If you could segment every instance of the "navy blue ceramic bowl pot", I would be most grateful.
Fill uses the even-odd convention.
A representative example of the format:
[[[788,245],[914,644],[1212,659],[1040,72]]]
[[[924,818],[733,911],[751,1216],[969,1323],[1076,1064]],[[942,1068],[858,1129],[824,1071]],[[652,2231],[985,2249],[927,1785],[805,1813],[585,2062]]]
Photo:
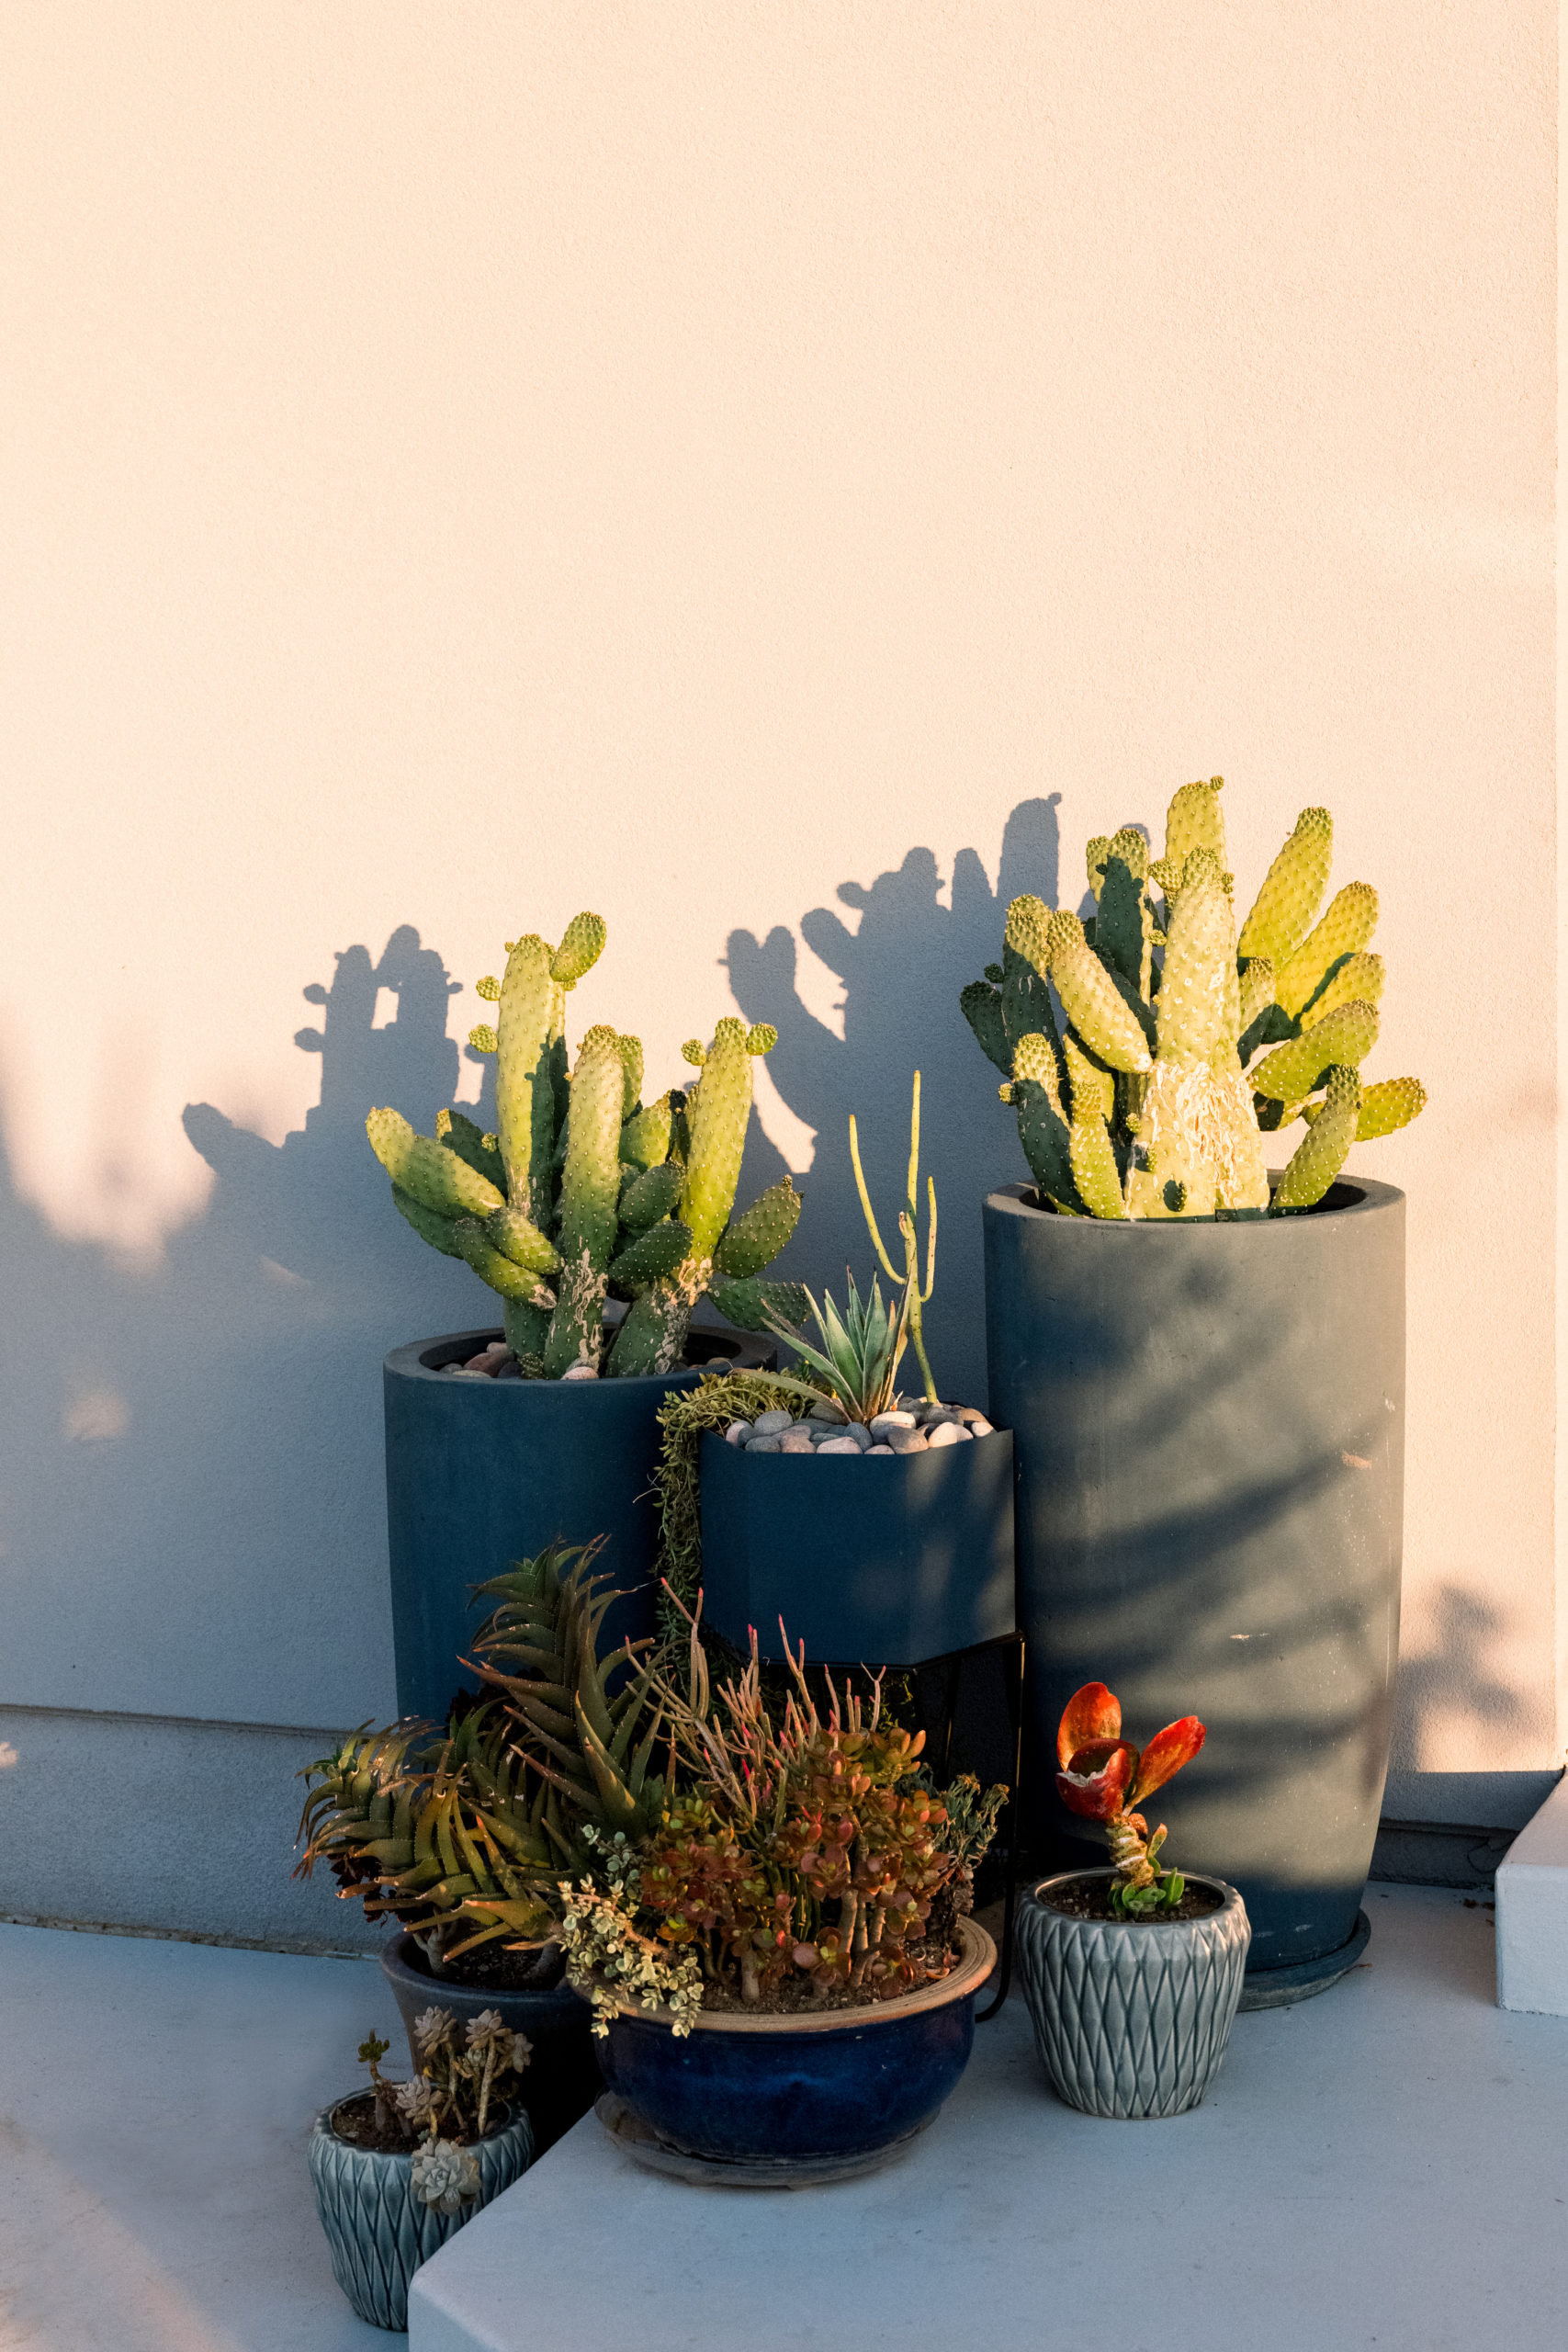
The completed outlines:
[[[717,2161],[852,2158],[891,2147],[930,2121],[954,2088],[971,2054],[976,1996],[995,1965],[995,1944],[973,1920],[959,1922],[962,1958],[947,1978],[874,2007],[803,2017],[705,2014],[690,2035],[678,2040],[660,2015],[623,2011],[599,2047],[605,2082],[644,2124],[674,2147]]]

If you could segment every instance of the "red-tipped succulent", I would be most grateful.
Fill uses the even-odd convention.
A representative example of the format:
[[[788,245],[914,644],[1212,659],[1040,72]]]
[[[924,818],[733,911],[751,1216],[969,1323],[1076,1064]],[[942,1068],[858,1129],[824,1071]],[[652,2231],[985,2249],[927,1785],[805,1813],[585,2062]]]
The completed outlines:
[[[1082,1687],[1067,1703],[1057,1732],[1058,1791],[1068,1809],[1105,1828],[1116,1873],[1111,1894],[1112,1912],[1132,1918],[1179,1906],[1185,1882],[1177,1871],[1159,1871],[1154,1867],[1167,1834],[1163,1824],[1150,1836],[1145,1817],[1133,1808],[1175,1776],[1199,1752],[1205,1736],[1204,1726],[1194,1715],[1182,1718],[1157,1733],[1142,1751],[1121,1736],[1121,1704],[1104,1684],[1096,1682]]]

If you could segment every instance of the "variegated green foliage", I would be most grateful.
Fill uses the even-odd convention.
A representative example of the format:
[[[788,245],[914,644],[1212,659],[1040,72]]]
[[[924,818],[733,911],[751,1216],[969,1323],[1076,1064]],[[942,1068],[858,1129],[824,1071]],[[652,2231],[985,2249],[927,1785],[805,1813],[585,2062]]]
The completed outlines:
[[[1384,965],[1369,948],[1377,919],[1377,893],[1362,882],[1342,888],[1320,917],[1332,854],[1332,818],[1325,808],[1303,810],[1237,934],[1218,777],[1180,787],[1169,806],[1164,855],[1152,860],[1143,834],[1132,829],[1089,842],[1086,864],[1097,910],[1088,922],[1024,896],[1010,906],[1001,963],[962,991],[960,1005],[983,1048],[1003,1074],[1002,1095],[1016,1107],[1021,1142],[1041,1196],[1063,1213],[1105,1218],[1262,1215],[1311,1207],[1330,1187],[1352,1142],[1389,1133],[1418,1114],[1426,1093],[1413,1078],[1362,1087],[1359,1066],[1377,1040]],[[1261,1136],[1302,1118],[1310,1129],[1271,1194]]]
[[[304,1769],[308,1787],[299,1835],[306,1842],[296,1875],[308,1878],[320,1860],[330,1864],[344,1899],[360,1900],[369,1918],[393,1917],[421,1940],[438,1963],[499,1938],[535,1946],[551,1939],[556,1918],[547,1897],[561,1866],[546,1822],[552,1792],[543,1780],[529,1790],[526,1768],[513,1755],[504,1711],[493,1706],[474,1711],[441,1736],[429,1722],[405,1721],[382,1731],[354,1733],[334,1753]]]
[[[798,1323],[807,1310],[797,1287],[758,1280],[791,1233],[801,1204],[787,1179],[732,1222],[730,1216],[750,1104],[750,1059],[776,1042],[773,1029],[721,1021],[713,1048],[686,1048],[704,1074],[688,1092],[674,1089],[644,1105],[642,1043],[605,1026],[588,1030],[571,1064],[565,1035],[565,998],[604,949],[604,923],[587,912],[574,917],[558,948],[533,934],[510,944],[504,977],[481,979],[478,993],[498,1006],[497,1023],[474,1029],[469,1044],[496,1058],[497,1133],[487,1136],[459,1109],[439,1113],[434,1137],[418,1135],[393,1108],[373,1109],[366,1123],[370,1142],[391,1179],[394,1205],[426,1243],[466,1262],[500,1297],[506,1338],[528,1377],[669,1371],[682,1360],[694,1306],[706,1290],[729,1321],[760,1331],[769,1312]],[[628,1306],[618,1340],[606,1353],[605,1306],[614,1298]]]

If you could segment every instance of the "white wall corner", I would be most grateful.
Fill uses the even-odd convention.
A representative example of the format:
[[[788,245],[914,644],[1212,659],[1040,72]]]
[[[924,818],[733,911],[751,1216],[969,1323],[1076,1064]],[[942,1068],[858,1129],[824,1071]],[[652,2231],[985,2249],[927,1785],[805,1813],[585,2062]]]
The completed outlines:
[[[1497,2001],[1505,2008],[1568,2017],[1568,1779],[1562,1779],[1510,1847],[1495,1875]]]

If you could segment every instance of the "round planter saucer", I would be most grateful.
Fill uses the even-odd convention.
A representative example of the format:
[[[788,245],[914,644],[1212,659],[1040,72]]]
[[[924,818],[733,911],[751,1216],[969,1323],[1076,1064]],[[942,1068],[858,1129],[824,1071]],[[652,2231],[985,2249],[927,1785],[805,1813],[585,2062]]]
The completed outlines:
[[[1371,1937],[1371,1924],[1365,1910],[1359,1910],[1351,1935],[1343,1945],[1327,1953],[1293,1965],[1248,1972],[1245,1978],[1238,2007],[1241,2012],[1257,2011],[1293,2004],[1322,1992],[1339,1980],[1359,1962]]]
[[[646,2168],[667,2177],[700,2186],[748,2189],[788,2189],[826,2185],[866,2175],[902,2155],[936,2119],[931,2115],[910,2132],[876,2149],[852,2155],[767,2159],[718,2159],[689,2151],[654,2132],[615,2093],[605,2091],[595,2103],[594,2113],[615,2147]]]

